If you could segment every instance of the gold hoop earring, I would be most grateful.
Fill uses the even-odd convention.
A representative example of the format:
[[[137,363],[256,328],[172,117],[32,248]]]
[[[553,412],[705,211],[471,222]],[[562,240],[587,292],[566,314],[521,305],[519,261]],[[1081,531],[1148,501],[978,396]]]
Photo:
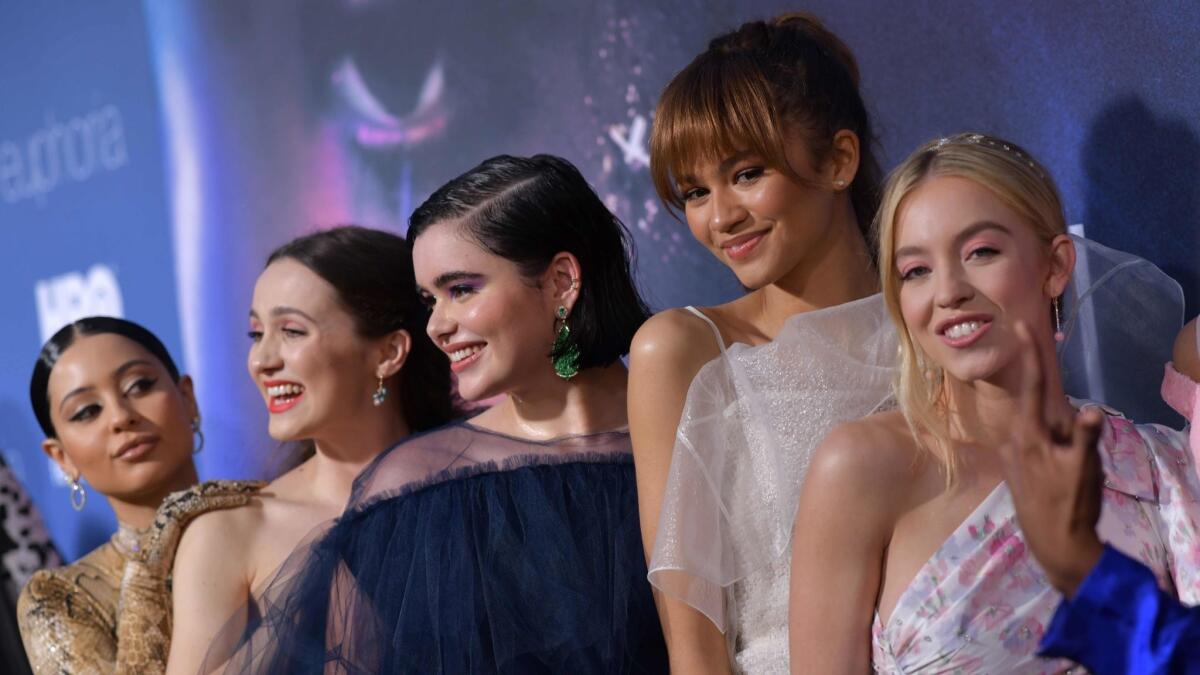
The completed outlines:
[[[200,419],[198,417],[193,419],[191,425],[191,429],[194,436],[198,437],[198,441],[195,446],[192,452],[193,455],[198,454],[202,451],[205,445],[205,437],[200,427]]]

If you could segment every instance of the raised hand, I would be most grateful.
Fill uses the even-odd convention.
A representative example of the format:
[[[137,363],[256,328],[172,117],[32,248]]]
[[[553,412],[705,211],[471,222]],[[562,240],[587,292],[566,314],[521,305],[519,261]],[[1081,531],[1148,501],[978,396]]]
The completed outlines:
[[[209,511],[231,508],[247,504],[253,495],[267,483],[260,481],[231,480],[207,481],[169,495],[158,508],[154,521],[140,540],[134,558],[165,579],[170,572],[178,542],[188,523],[197,516]]]
[[[169,495],[159,507],[152,525],[139,540],[126,563],[120,592],[117,630],[118,646],[114,675],[162,675],[169,652],[172,628],[171,601],[168,582],[179,540],[188,523],[197,516],[208,511],[245,505],[265,483],[258,481],[208,481]]]
[[[1103,416],[1096,408],[1087,409],[1069,419],[1052,419],[1046,408],[1046,381],[1040,349],[1026,325],[1019,323],[1015,329],[1022,348],[1021,361],[1022,384],[1017,418],[1010,441],[1000,448],[1006,479],[1027,545],[1044,570],[1050,583],[1070,598],[1102,555],[1103,547],[1095,530],[1101,510],[1103,475],[1097,449]]]

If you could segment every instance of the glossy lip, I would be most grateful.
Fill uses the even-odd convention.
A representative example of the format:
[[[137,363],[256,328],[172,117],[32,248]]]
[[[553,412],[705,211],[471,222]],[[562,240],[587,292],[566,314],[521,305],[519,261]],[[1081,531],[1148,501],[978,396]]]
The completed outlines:
[[[976,342],[986,334],[992,325],[992,317],[984,314],[965,314],[942,321],[938,326],[936,331],[941,340],[949,346],[956,348],[965,348]],[[946,330],[954,325],[969,321],[976,321],[982,324],[979,329],[967,335],[957,339],[951,338],[945,334]]]
[[[125,461],[135,461],[146,456],[156,447],[159,440],[158,436],[151,434],[140,434],[123,443],[112,456],[113,459]]]
[[[730,258],[735,261],[743,260],[752,254],[768,233],[770,229],[743,234],[721,243],[720,246]]]
[[[263,382],[263,393],[267,403],[268,411],[273,414],[281,413],[292,408],[300,402],[306,392],[302,392],[284,403],[280,401],[266,393],[270,387],[291,384],[303,386],[300,382],[281,380],[268,380]]]
[[[473,341],[469,342],[458,342],[447,345],[441,348],[448,356],[452,353],[459,350],[474,346],[480,346],[481,350],[457,362],[451,361],[450,366],[452,372],[456,374],[469,367],[479,360],[487,348],[487,343],[482,341]]]

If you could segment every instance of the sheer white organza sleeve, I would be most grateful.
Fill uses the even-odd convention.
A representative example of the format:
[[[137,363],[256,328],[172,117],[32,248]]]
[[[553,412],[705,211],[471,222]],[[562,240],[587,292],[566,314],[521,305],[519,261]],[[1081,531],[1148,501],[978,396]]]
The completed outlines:
[[[853,302],[791,317],[775,341],[756,347],[734,344],[700,370],[690,387],[678,431],[649,571],[651,584],[701,611],[725,633],[736,610],[731,605],[730,586],[787,555],[800,488],[813,450],[836,424],[861,417],[889,406],[898,344],[881,296],[876,295]],[[787,593],[786,577],[777,591]]]
[[[1177,418],[1160,396],[1161,379],[1164,366],[1171,360],[1174,339],[1184,324],[1184,295],[1179,283],[1149,261],[1081,237],[1072,236],[1076,252],[1076,264],[1071,283],[1063,295],[1063,332],[1066,339],[1057,345],[1065,392],[1072,397],[1102,402],[1141,423],[1177,424]]]

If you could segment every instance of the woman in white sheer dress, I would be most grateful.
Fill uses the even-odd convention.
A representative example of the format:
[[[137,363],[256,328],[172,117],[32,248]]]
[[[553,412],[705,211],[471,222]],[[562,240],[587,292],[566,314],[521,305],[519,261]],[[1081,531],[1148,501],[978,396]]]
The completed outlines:
[[[812,447],[835,423],[865,415],[886,404],[896,345],[880,296],[865,231],[875,208],[879,170],[871,152],[872,128],[858,89],[858,68],[848,48],[812,16],[794,14],[749,24],[718,38],[670,83],[660,100],[651,142],[651,168],[659,194],[669,206],[682,211],[693,236],[750,289],[746,296],[720,306],[668,310],[654,317],[638,332],[631,350],[629,408],[643,537],[673,671],[690,673],[787,672],[787,554],[796,499]]]

